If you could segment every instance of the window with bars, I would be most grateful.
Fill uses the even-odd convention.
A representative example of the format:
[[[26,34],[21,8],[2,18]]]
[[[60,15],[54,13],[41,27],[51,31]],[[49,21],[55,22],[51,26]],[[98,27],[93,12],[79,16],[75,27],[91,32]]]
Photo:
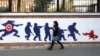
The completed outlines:
[[[84,13],[91,12],[96,13],[100,11],[99,8],[100,10],[100,4],[99,6],[100,2],[99,0],[0,0],[0,12],[25,12],[23,13],[27,12],[34,13],[38,12],[47,13],[54,13],[58,12],[69,13]]]

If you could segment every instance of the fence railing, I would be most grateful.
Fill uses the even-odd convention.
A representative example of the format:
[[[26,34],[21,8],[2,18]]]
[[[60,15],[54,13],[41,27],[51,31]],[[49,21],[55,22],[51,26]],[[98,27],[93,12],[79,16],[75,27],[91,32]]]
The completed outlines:
[[[99,0],[0,0],[0,12],[4,12],[2,13],[7,12],[13,13],[11,12],[20,13],[18,12],[24,13],[22,12],[26,13],[24,12],[35,13],[39,12],[44,13],[55,13],[59,12],[63,13],[61,12],[66,13],[89,13],[87,12],[92,13],[97,13],[98,11],[98,9],[100,6],[96,4],[100,3],[100,2],[96,2]]]

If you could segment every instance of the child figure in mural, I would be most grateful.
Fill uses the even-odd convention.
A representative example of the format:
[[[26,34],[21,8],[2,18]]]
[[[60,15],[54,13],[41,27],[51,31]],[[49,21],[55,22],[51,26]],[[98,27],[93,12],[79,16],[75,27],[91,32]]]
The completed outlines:
[[[76,32],[79,36],[81,34],[79,32],[75,27],[77,23],[74,22],[73,24],[68,26],[68,31],[69,29],[70,34],[68,34],[68,37],[71,36],[73,37],[74,41],[77,41],[75,34]]]
[[[60,41],[59,40],[59,25],[57,21],[54,21],[53,32],[53,36],[51,45],[48,49],[48,50],[52,50],[53,47],[56,40],[60,45],[62,47],[59,49],[64,49],[64,47]]]
[[[37,36],[38,37],[40,42],[41,41],[43,40],[41,40],[40,29],[44,26],[38,26],[37,23],[34,23],[34,28],[33,29],[36,36],[32,39],[36,41]]]
[[[14,32],[15,32],[13,36],[20,37],[18,34],[17,36],[18,32],[15,28],[14,30],[14,26],[15,26],[17,27],[23,25],[21,24],[14,25],[16,24],[14,22],[16,21],[14,21],[9,20],[5,23],[1,25],[5,26],[5,29],[1,29],[0,32],[4,31],[3,32],[5,33],[1,35],[0,40],[4,40],[3,39],[2,37],[6,37],[5,36]]]
[[[67,40],[64,35],[64,31],[68,31],[65,29],[59,29],[59,40],[62,40],[63,37],[63,40]]]
[[[92,38],[94,40],[98,38],[98,35],[94,34],[94,30],[91,30],[88,34],[87,32],[82,34],[85,36],[88,36],[90,40]]]
[[[51,41],[51,39],[50,29],[52,29],[52,27],[49,27],[48,23],[47,22],[45,25],[44,31],[45,29],[45,36],[44,41],[48,41],[46,40],[48,36],[50,41]]]
[[[32,34],[34,37],[34,35],[31,30],[30,27],[32,27],[31,23],[29,22],[27,22],[27,24],[25,28],[26,37],[25,35],[26,40],[29,40],[30,35]]]

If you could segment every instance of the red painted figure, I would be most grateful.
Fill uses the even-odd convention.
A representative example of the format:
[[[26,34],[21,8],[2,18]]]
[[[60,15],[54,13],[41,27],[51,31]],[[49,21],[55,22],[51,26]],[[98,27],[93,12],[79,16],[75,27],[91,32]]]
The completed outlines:
[[[94,40],[98,38],[98,35],[94,34],[94,31],[92,30],[91,29],[90,33],[83,33],[84,36],[87,36],[87,34],[90,40],[92,38]]]

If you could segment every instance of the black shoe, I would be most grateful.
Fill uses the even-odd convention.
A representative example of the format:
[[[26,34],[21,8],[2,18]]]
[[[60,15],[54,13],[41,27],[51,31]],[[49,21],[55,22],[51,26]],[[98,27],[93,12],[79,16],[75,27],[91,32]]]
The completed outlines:
[[[59,48],[62,49],[64,49],[64,47]]]
[[[48,50],[52,50],[52,48],[48,48]]]

